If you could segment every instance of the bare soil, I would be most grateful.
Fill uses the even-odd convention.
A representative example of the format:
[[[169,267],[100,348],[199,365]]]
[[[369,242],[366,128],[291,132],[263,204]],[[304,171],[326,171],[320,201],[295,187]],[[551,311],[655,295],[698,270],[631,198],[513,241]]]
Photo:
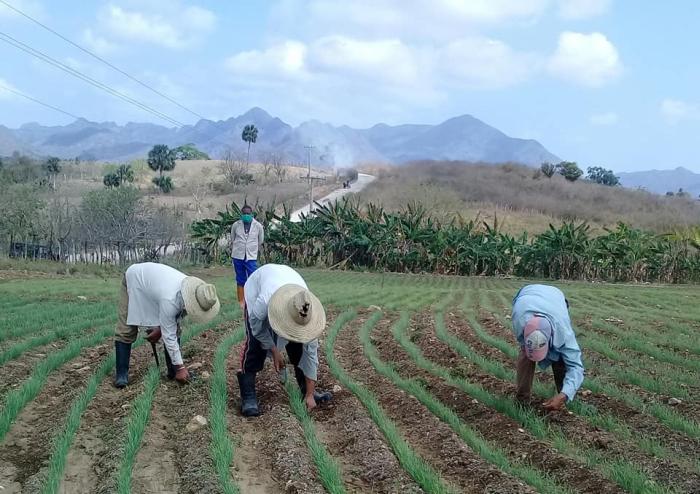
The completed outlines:
[[[395,422],[404,437],[418,454],[426,461],[446,480],[456,486],[462,492],[483,492],[514,493],[533,492],[530,488],[517,479],[511,477],[489,464],[473,451],[445,424],[439,420],[413,397],[395,387],[389,380],[377,373],[363,354],[356,332],[363,320],[357,319],[338,336],[335,354],[347,372],[373,392],[390,418]],[[380,320],[378,332],[386,331],[391,323],[389,319]]]
[[[383,327],[373,333],[372,339],[384,360],[394,362],[397,370],[407,378],[419,378],[431,392],[446,405],[452,408],[464,422],[506,453],[512,462],[526,461],[542,472],[546,472],[563,485],[568,485],[578,492],[587,493],[617,493],[623,491],[613,483],[585,465],[558,453],[546,442],[539,440],[523,429],[520,424],[472,398],[457,388],[445,384],[443,380],[419,368],[394,339],[388,328]],[[422,312],[413,317],[411,324],[418,344],[425,335],[434,333],[434,319],[430,312]]]
[[[77,358],[65,364],[51,373],[38,396],[33,400],[20,412],[4,439],[0,454],[0,485],[5,487],[2,493],[17,492],[39,492],[48,464],[53,437],[64,425],[63,417],[67,415],[73,400],[82,390],[94,371],[108,355],[109,345],[105,343],[97,346],[84,349]]]
[[[533,400],[530,405],[543,417],[560,428],[566,437],[572,438],[588,447],[597,449],[613,457],[622,458],[636,465],[652,478],[666,485],[676,486],[683,492],[692,492],[700,487],[700,478],[697,474],[675,463],[670,459],[659,459],[641,451],[637,447],[602,429],[591,425],[581,417],[565,410],[560,412],[546,412],[538,401]],[[483,372],[478,367],[459,355],[432,334],[427,334],[416,341],[426,357],[479,384],[493,394],[508,396],[515,396],[515,385]],[[646,416],[636,412],[620,417],[618,401],[607,397],[584,396],[580,395],[576,398],[595,405],[600,411],[614,415],[625,420],[639,437],[647,437],[663,444],[673,452],[691,459],[697,458],[697,447],[696,442],[681,434],[677,434],[679,441],[671,440],[665,436],[664,428],[653,420],[649,421]],[[445,322],[448,330],[459,337],[480,354],[498,361],[507,366],[514,366],[514,362],[498,350],[482,342],[459,314],[447,312],[445,316]],[[551,373],[545,372],[537,372],[547,382],[552,382]],[[650,429],[646,430],[638,422],[649,424]],[[627,406],[622,410],[630,410]]]

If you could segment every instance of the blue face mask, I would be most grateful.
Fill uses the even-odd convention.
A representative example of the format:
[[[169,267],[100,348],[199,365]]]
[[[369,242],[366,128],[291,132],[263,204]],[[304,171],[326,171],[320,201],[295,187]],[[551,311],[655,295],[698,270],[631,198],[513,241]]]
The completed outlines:
[[[241,216],[241,220],[245,223],[250,223],[252,222],[253,218],[252,214],[242,214]]]

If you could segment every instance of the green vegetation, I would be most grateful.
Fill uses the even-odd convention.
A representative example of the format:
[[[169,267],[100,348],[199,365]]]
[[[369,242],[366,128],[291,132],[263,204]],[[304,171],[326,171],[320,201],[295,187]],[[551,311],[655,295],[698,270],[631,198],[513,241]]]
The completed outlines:
[[[306,408],[306,406],[298,386],[290,380],[286,380],[285,389],[288,395],[291,409],[302,427],[306,443],[310,451],[313,460],[318,470],[318,474],[325,489],[330,494],[344,494],[345,492],[341,470],[337,462],[328,452],[317,436],[313,421]]]
[[[50,373],[73,358],[77,357],[84,348],[95,346],[112,334],[114,330],[112,326],[105,326],[100,330],[85,337],[73,340],[58,352],[52,353],[36,365],[31,375],[23,384],[6,395],[0,415],[0,442],[4,438],[15,419],[24,407],[39,394]]]
[[[153,182],[160,191],[164,193],[172,191],[173,185],[171,177],[163,176],[163,171],[172,171],[175,167],[175,155],[173,151],[169,149],[167,145],[161,145],[155,145],[148,154],[147,164],[151,170],[158,172],[158,176],[153,178]]]
[[[401,435],[395,424],[389,419],[376,398],[368,389],[348,376],[333,354],[333,347],[341,329],[356,317],[356,313],[352,311],[346,311],[339,316],[331,328],[325,342],[327,363],[332,373],[345,387],[351,391],[366,408],[370,416],[386,439],[403,468],[416,482],[424,491],[430,494],[447,494],[455,492],[424,460],[417,455]],[[373,326],[381,317],[381,312],[375,312],[365,324],[369,327]]]
[[[176,160],[211,160],[208,154],[196,148],[194,144],[190,143],[183,145],[179,146],[173,149],[173,153]]]
[[[228,398],[226,365],[232,346],[239,343],[244,337],[243,327],[228,335],[218,346],[214,358],[214,371],[212,377],[209,397],[210,403],[211,443],[210,448],[215,470],[219,480],[219,486],[224,494],[238,494],[239,490],[231,477],[231,468],[233,463],[234,445],[229,435],[227,418]]]

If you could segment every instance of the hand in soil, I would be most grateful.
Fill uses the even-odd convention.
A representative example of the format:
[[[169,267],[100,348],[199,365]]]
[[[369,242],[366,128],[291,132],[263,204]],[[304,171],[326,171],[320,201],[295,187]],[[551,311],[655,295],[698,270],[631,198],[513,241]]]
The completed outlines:
[[[175,378],[178,382],[183,383],[183,384],[189,382],[190,378],[189,372],[187,368],[183,365],[181,365],[176,367],[176,371]]]
[[[548,400],[543,403],[543,406],[546,410],[551,411],[561,410],[565,403],[566,403],[567,397],[564,393],[560,393]]]
[[[317,406],[313,393],[310,395],[306,395],[305,397],[305,401],[307,409],[309,412],[314,409]]]
[[[273,363],[275,371],[278,373],[284,368],[284,358],[280,351],[277,348],[273,347],[272,351]]]

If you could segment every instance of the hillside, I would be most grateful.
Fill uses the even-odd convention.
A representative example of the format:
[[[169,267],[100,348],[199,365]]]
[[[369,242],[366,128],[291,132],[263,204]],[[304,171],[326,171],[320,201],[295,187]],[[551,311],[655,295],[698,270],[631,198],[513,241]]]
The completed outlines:
[[[390,167],[374,170],[379,178],[358,196],[363,203],[374,202],[392,210],[404,207],[411,199],[422,204],[435,216],[447,221],[458,215],[467,220],[476,218],[493,222],[495,216],[505,230],[517,235],[525,231],[531,234],[547,230],[549,223],[557,224],[567,220],[587,221],[597,230],[616,225],[621,221],[633,226],[663,233],[675,227],[700,224],[700,203],[692,199],[658,195],[646,191],[607,187],[581,180],[573,183],[556,174],[551,180],[544,177],[534,178],[533,168],[509,164],[498,166],[459,162],[433,162],[423,161],[400,167]]]
[[[336,126],[312,120],[293,127],[259,108],[254,108],[239,116],[220,121],[202,120],[193,125],[173,128],[147,123],[131,123],[121,126],[111,122],[96,123],[81,119],[64,126],[43,126],[36,123],[23,124],[19,129],[0,128],[0,155],[8,155],[15,151],[69,158],[108,160],[121,160],[143,157],[154,144],[166,144],[173,147],[191,142],[213,157],[221,157],[229,150],[243,152],[247,145],[240,139],[244,125],[253,124],[259,129],[258,139],[252,152],[257,155],[272,151],[284,154],[288,161],[307,162],[306,145],[314,146],[312,160],[317,166],[347,166],[363,162],[399,163],[419,159],[465,160],[495,163],[509,161],[538,166],[543,161],[559,161],[558,157],[552,154],[537,141],[513,138],[469,115],[455,117],[437,125],[404,125],[392,126],[378,124],[368,129],[356,129],[346,126]]]
[[[697,198],[700,194],[700,174],[693,172],[682,167],[678,167],[670,170],[653,170],[636,172],[620,173],[618,175],[624,187],[640,188],[660,194],[664,194],[667,192],[676,192],[681,188],[692,196]]]

